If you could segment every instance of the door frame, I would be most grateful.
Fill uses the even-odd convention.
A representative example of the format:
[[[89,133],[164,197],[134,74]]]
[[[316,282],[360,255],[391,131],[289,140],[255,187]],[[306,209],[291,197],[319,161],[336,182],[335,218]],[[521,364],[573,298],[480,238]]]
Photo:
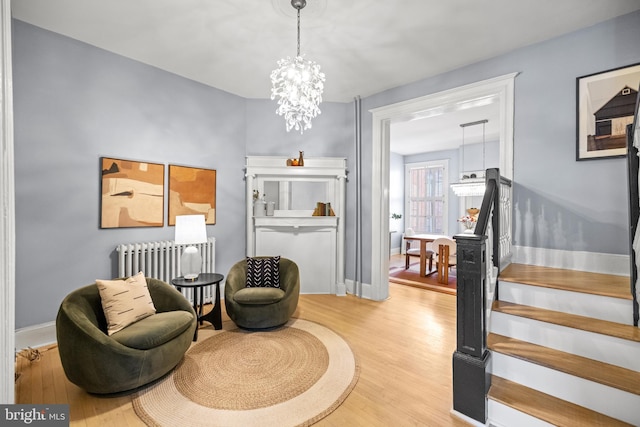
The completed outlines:
[[[0,321],[2,328],[0,335],[0,388],[0,404],[13,404],[15,399],[14,383],[15,357],[15,207],[14,172],[13,101],[11,38],[11,0],[0,0],[0,130],[0,240],[2,247],[0,255]]]
[[[389,268],[388,250],[389,244],[389,186],[390,126],[392,122],[401,122],[409,120],[415,113],[454,103],[469,102],[475,99],[491,96],[496,96],[500,112],[500,156],[499,165],[501,175],[513,179],[514,92],[515,78],[519,73],[512,73],[413,99],[369,110],[372,114],[372,204],[371,299],[382,300],[388,298],[389,292],[388,272]]]

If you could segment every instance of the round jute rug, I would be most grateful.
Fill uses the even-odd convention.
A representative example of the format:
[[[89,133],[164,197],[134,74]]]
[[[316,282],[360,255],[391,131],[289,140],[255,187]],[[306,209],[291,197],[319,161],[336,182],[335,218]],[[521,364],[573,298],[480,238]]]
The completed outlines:
[[[247,331],[240,329],[215,331],[213,336],[193,346],[173,372],[159,382],[137,393],[133,399],[133,406],[138,416],[149,426],[308,426],[329,414],[341,404],[356,384],[359,374],[359,366],[353,353],[346,341],[329,329],[311,321],[293,319],[281,328],[264,331]]]

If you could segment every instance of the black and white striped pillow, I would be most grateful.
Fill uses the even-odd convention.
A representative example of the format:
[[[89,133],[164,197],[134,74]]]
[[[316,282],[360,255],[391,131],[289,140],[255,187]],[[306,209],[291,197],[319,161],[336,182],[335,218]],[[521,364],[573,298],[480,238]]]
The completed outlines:
[[[247,257],[247,272],[246,287],[267,287],[280,288],[280,283],[279,266],[280,256],[274,256],[276,257],[264,258],[257,258]]]

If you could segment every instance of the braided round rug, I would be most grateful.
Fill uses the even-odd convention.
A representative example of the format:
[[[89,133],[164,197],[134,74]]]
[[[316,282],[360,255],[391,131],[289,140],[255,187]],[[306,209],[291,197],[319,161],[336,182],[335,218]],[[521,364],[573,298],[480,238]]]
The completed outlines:
[[[264,331],[248,331],[240,329],[215,331],[213,336],[192,346],[176,369],[165,378],[134,395],[133,404],[136,414],[149,426],[306,426],[313,424],[333,411],[344,401],[358,380],[359,366],[349,345],[338,334],[319,324],[301,319],[293,319],[281,328]]]

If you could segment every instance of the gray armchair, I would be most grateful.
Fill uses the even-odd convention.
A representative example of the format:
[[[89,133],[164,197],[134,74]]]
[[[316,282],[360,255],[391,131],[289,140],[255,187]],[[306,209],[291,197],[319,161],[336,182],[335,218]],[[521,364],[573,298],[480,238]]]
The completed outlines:
[[[64,372],[70,381],[91,393],[106,394],[132,390],[162,377],[178,364],[191,344],[197,324],[195,314],[189,302],[172,286],[159,280],[147,278],[148,289],[157,313],[141,320],[110,336],[106,332],[107,326],[97,285],[93,284],[73,291],[61,302],[56,321],[56,330],[59,352]]]
[[[225,305],[228,316],[240,327],[248,329],[260,329],[269,328],[281,325],[287,322],[296,309],[300,291],[300,281],[298,267],[296,263],[286,258],[280,258],[279,264],[280,288],[266,287],[246,288],[247,266],[246,259],[238,262],[230,269],[225,284]]]

